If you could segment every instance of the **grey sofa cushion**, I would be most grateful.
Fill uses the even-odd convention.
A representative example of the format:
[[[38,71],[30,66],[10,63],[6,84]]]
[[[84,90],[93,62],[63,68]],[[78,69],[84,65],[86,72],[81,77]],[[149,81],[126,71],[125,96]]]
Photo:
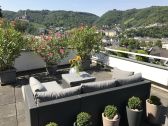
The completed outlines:
[[[32,90],[33,94],[35,94],[35,92],[45,91],[46,90],[44,86],[35,78],[34,77],[30,77],[29,79],[29,83]]]
[[[120,86],[134,83],[138,82],[143,81],[142,74],[140,73],[136,73],[138,74],[135,74],[124,79],[119,79],[118,78],[117,83],[118,81],[117,86]]]
[[[112,79],[121,79],[126,78],[134,74],[134,72],[126,71],[121,70],[115,67],[114,67],[112,75]]]
[[[59,84],[55,81],[49,81],[51,82],[46,82],[41,84],[47,89],[45,90],[51,92],[54,91],[59,91],[63,89],[60,85],[61,84]]]
[[[37,92],[36,93],[35,97],[37,102],[42,102],[52,100],[66,97],[80,94],[81,92],[81,86],[77,86],[75,87],[74,87],[63,89],[59,91],[51,91]]]
[[[102,81],[94,82],[86,83],[82,84],[82,93],[86,93],[95,91],[108,88],[116,87],[116,80],[105,80],[107,81]]]

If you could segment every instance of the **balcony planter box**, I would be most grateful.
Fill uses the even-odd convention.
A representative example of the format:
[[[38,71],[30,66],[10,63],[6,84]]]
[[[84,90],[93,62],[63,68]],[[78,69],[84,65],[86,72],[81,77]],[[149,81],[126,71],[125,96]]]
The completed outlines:
[[[135,111],[131,109],[128,108],[128,106],[126,106],[127,116],[129,126],[141,126],[142,118],[143,110]]]
[[[16,69],[14,68],[11,69],[3,71],[0,71],[0,82],[1,84],[14,83],[16,82]]]

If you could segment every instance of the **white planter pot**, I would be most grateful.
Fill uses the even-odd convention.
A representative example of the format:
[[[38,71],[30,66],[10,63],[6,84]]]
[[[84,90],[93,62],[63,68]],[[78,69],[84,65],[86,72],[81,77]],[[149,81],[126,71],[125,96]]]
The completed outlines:
[[[104,116],[104,113],[102,113],[103,126],[119,126],[120,118],[116,120],[109,119]]]
[[[159,105],[160,106],[152,104],[151,104],[147,101],[149,100],[146,100],[146,111],[147,117],[149,122],[153,124],[159,124],[159,118],[161,111],[161,106]]]
[[[168,126],[168,116],[166,116],[165,125],[166,126]]]

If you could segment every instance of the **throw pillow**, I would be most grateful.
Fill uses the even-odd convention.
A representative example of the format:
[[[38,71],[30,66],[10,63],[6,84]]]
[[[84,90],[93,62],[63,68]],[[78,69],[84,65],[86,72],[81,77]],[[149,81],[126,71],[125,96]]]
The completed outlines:
[[[139,82],[143,80],[142,75],[141,73],[137,73],[137,74],[130,76],[124,79],[119,79],[118,78],[117,83],[118,81],[117,86],[120,86],[134,83]]]
[[[109,88],[116,87],[116,81],[114,80],[105,80],[107,81],[102,81],[94,82],[86,83],[82,84],[82,93],[86,93],[95,91]]]
[[[46,90],[44,86],[35,78],[34,77],[30,77],[29,79],[29,83],[32,90],[33,94],[35,94],[35,92],[45,91]]]
[[[38,103],[39,102],[43,102],[56,99],[62,98],[70,96],[77,95],[81,93],[81,86],[75,86],[77,87],[72,87],[63,89],[59,91],[48,91],[40,92],[36,92],[35,97]]]
[[[121,70],[115,67],[114,67],[112,75],[112,79],[120,79],[127,78],[127,77],[132,75],[135,73],[133,72]]]

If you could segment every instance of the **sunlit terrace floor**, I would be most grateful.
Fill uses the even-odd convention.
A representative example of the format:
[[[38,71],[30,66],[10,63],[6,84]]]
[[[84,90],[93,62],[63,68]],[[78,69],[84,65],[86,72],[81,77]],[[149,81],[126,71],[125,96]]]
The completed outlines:
[[[45,72],[45,70],[39,70],[37,71],[32,71],[19,73],[17,76],[17,80],[16,84],[12,85],[13,84],[9,85],[0,86],[0,126],[26,126],[25,113],[23,99],[22,97],[21,86],[24,85],[28,84],[28,80],[30,76],[34,76],[36,77],[42,82],[52,81],[55,80],[64,87],[68,86],[67,85],[62,83],[61,73],[66,73],[69,71],[67,70],[59,71],[58,75],[56,76],[47,76]],[[96,81],[105,80],[111,79],[112,73],[109,69],[102,68],[100,69],[94,68],[88,71],[86,71],[96,77]],[[152,87],[150,91],[156,95],[156,94],[162,98],[162,102],[163,101],[165,106],[168,106],[168,92],[160,91],[162,90]],[[145,122],[142,122],[142,126],[152,126]]]

